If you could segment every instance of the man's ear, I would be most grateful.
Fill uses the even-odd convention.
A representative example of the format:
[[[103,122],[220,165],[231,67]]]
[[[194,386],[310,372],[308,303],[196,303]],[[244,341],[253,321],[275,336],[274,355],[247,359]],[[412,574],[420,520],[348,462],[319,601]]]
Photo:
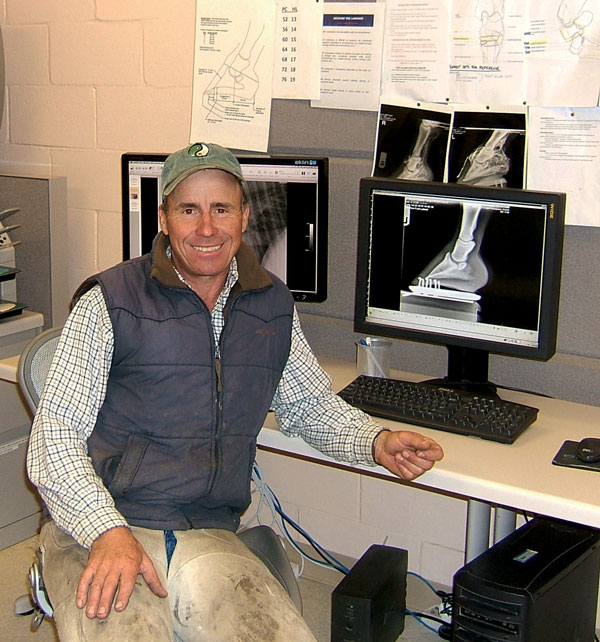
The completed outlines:
[[[164,209],[163,205],[161,204],[158,211],[159,221],[160,228],[163,233],[168,236],[169,232],[167,222],[167,214]]]
[[[245,232],[248,226],[250,209],[248,202],[244,207],[242,213],[242,233]]]

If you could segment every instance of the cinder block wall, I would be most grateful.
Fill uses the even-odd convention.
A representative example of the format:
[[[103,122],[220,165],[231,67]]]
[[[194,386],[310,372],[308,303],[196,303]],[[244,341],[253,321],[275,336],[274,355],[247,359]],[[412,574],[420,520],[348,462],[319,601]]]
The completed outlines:
[[[148,151],[169,152],[188,143],[190,120],[195,8],[195,0],[136,0],[125,2],[114,0],[0,0],[0,12],[5,48],[7,89],[4,121],[0,133],[0,166],[3,171],[68,176],[70,291],[85,277],[120,260],[121,255],[120,186],[119,157],[123,151]]]

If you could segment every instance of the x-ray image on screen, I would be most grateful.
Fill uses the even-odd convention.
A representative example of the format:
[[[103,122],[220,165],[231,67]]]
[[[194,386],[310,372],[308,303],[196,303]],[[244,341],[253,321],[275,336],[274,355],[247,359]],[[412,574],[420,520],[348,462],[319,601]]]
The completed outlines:
[[[508,327],[537,332],[538,326],[543,264],[545,211],[515,204],[510,207],[498,207],[491,204],[432,198],[405,198],[381,192],[373,195],[369,306],[421,317],[445,319],[447,324],[461,323]],[[383,272],[396,279],[396,287],[391,287]],[[391,274],[389,259],[392,255],[398,260]],[[397,211],[397,220],[391,223],[389,211]],[[385,265],[379,265],[380,257],[384,257]]]
[[[250,211],[248,226],[244,234],[244,240],[254,251],[262,265],[286,282],[287,248],[287,217],[288,205],[287,186],[283,183],[260,181],[252,181],[247,184],[247,188]]]
[[[458,381],[475,391],[487,386],[490,353],[547,360],[555,353],[566,198],[565,194],[518,189],[475,186],[462,183],[441,183],[370,177],[364,177],[360,185],[354,330],[359,333],[444,345],[447,349],[447,375],[443,378],[444,384]]]
[[[249,224],[243,239],[253,249],[263,266],[281,278],[288,286],[297,301],[313,302],[325,300],[327,296],[328,208],[328,159],[323,157],[269,156],[239,156],[250,208]],[[150,251],[158,230],[158,211],[161,195],[161,173],[167,154],[141,153],[125,153],[121,155],[123,247],[123,259],[133,258]]]
[[[477,293],[489,282],[489,270],[481,255],[481,247],[484,231],[489,219],[490,211],[475,203],[464,203],[461,209],[460,226],[453,239],[427,266],[417,278],[416,283],[410,286],[410,291],[442,299],[477,302],[481,296]]]

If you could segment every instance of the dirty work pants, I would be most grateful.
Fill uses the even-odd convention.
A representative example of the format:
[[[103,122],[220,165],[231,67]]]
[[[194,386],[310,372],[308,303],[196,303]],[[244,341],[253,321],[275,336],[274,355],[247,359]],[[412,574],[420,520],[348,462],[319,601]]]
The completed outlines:
[[[314,637],[284,589],[265,567],[232,532],[214,529],[175,531],[177,542],[168,568],[163,531],[133,527],[132,531],[151,559],[162,583],[168,591],[168,598],[159,598],[152,593],[140,574],[126,611],[116,612],[113,608],[106,619],[88,619],[84,610],[76,607],[76,586],[88,560],[88,551],[50,522],[43,526],[40,536],[44,579],[54,611],[54,618],[61,642],[166,641],[181,640],[188,642],[316,642]]]

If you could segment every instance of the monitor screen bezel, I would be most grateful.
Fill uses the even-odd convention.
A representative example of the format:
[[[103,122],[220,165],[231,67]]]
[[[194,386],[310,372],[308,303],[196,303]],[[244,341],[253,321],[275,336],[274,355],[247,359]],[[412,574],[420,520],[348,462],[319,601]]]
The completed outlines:
[[[549,359],[556,351],[562,256],[566,202],[566,194],[526,190],[491,187],[478,187],[460,184],[413,181],[399,179],[364,177],[360,183],[354,326],[356,332],[399,339],[405,339],[439,345],[477,350],[489,353],[510,355],[543,360]],[[547,206],[548,213],[545,230],[545,249],[543,263],[538,342],[537,347],[507,343],[490,339],[479,339],[458,334],[438,333],[376,323],[367,318],[367,303],[369,271],[369,244],[371,209],[371,194],[377,190],[388,190],[418,196],[448,196],[452,198],[480,198],[487,201],[494,200],[500,202],[537,203]]]
[[[317,203],[318,221],[314,234],[316,268],[315,273],[315,289],[290,289],[295,301],[302,302],[322,302],[327,299],[328,281],[328,241],[329,207],[329,158],[321,156],[308,156],[288,154],[281,154],[265,156],[258,155],[236,154],[236,157],[242,165],[247,164],[257,165],[262,164],[308,166],[318,167],[318,180]],[[163,162],[169,154],[163,153],[137,152],[126,152],[121,155],[122,240],[123,248],[122,256],[124,260],[132,258],[131,243],[129,187],[129,165],[130,161],[141,162]]]
[[[163,163],[169,155],[164,153],[126,152],[121,155],[121,197],[122,207],[121,211],[122,215],[122,255],[124,261],[137,256],[132,253],[131,241],[130,210],[130,194],[129,163],[133,161],[136,162],[156,162]],[[158,231],[158,217],[156,225]]]

